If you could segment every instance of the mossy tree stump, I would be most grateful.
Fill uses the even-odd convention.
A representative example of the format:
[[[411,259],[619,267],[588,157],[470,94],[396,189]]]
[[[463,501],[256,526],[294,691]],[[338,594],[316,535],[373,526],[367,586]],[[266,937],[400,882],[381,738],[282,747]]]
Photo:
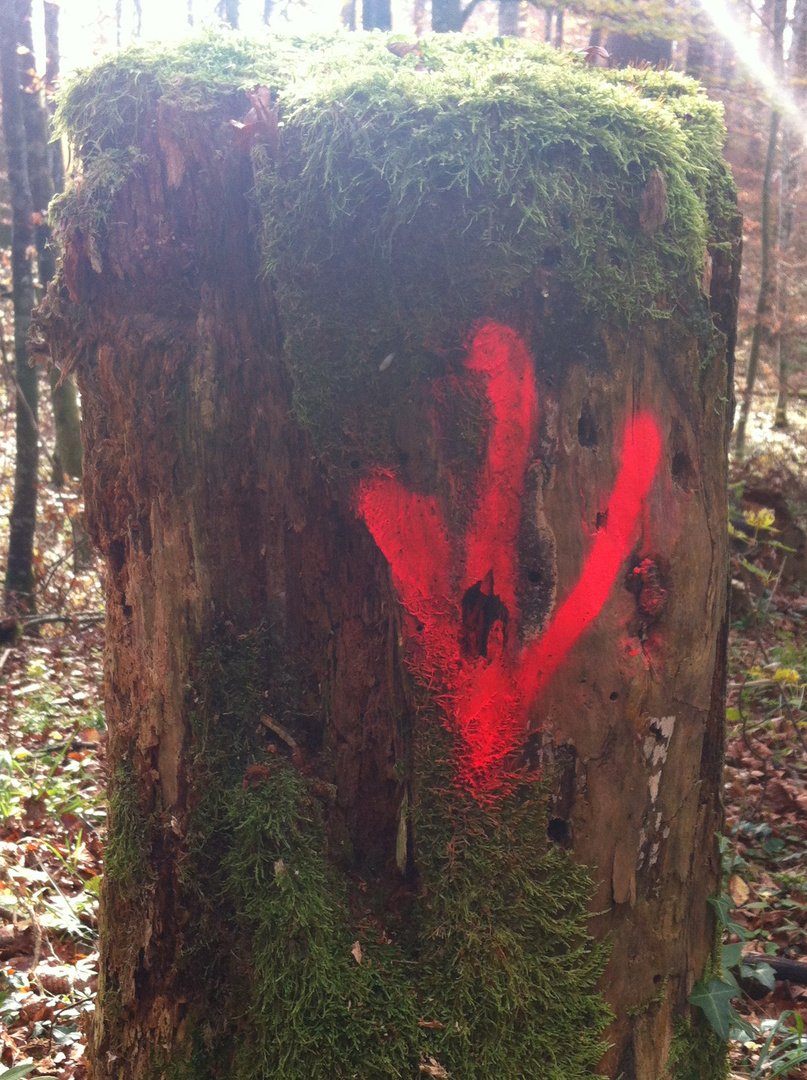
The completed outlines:
[[[40,324],[44,349],[77,371],[82,390],[88,522],[107,562],[106,690],[112,771],[110,831],[101,925],[102,971],[90,1049],[95,1080],[161,1077],[317,1078],[450,1076],[457,1079],[720,1076],[723,1057],[685,998],[711,961],[715,930],[706,897],[717,889],[726,632],[726,455],[739,246],[732,186],[721,160],[721,113],[691,82],[671,73],[603,72],[512,41],[434,40],[402,56],[376,37],[270,45],[206,37],[167,53],[125,52],[74,81],[60,111],[83,173],[57,207],[64,257]]]

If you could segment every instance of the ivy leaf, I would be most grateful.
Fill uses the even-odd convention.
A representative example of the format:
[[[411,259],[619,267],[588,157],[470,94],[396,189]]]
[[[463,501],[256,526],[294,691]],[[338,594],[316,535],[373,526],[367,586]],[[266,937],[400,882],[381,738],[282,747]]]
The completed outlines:
[[[718,897],[709,896],[708,901],[716,911],[721,927],[728,932],[736,935],[742,941],[746,940],[748,936],[747,929],[730,918],[729,912],[734,909],[734,902],[728,893],[724,893]]]
[[[708,901],[715,910],[721,925],[724,929],[729,919],[729,913],[733,908],[733,902],[727,893],[723,893],[718,897],[712,896],[708,897]]]
[[[722,955],[722,968],[726,971],[736,967],[741,962],[742,955],[743,942],[723,946]]]
[[[752,979],[764,986],[768,991],[773,991],[775,987],[775,973],[771,965],[764,963],[755,964],[747,963],[743,963],[741,967],[741,976],[745,979]]]
[[[701,979],[697,981],[687,1000],[690,1004],[701,1009],[709,1023],[723,1041],[728,1041],[730,1029],[730,1021],[732,1017],[731,1000],[739,995],[740,991],[732,976],[725,978],[712,978],[706,986]]]

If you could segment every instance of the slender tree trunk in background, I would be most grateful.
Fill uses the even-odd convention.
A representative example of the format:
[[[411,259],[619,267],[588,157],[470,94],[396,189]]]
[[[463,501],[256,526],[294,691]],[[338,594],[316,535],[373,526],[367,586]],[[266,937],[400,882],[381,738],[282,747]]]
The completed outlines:
[[[49,374],[56,439],[54,459],[54,483],[61,484],[64,473],[75,480],[82,476],[82,454],[78,395],[74,375],[62,377],[62,373],[53,367]],[[59,17],[59,4],[51,0],[45,0],[46,79],[45,88],[48,113],[52,118],[54,107],[54,96],[58,88],[60,76]],[[64,159],[61,139],[49,143],[53,194],[61,192],[64,187]],[[41,284],[45,289],[53,273],[53,257],[49,246],[51,242],[49,232],[46,244],[46,262],[39,256],[39,275]],[[77,550],[87,551],[89,542],[82,522],[74,519],[73,528],[80,538]]]
[[[123,0],[116,0],[115,9],[116,42],[116,47],[120,50],[122,43],[122,16]]]
[[[520,5],[519,0],[500,0],[498,16],[498,32],[500,36],[510,36],[515,37],[519,36],[519,23]]]
[[[57,0],[44,0],[44,21],[46,56],[45,91],[49,118],[52,120],[55,110],[55,95],[59,88],[60,76],[59,14],[60,6]],[[62,142],[58,140],[50,144],[51,150],[52,176],[54,193],[63,191],[65,179],[64,160]]]
[[[556,13],[555,31],[553,45],[556,50],[561,50],[563,46],[564,22],[564,7],[557,7]]]
[[[142,5],[141,0],[134,0],[134,7],[136,18],[136,22],[133,36],[137,39],[141,38],[142,28]]]
[[[428,31],[428,21],[427,0],[414,0],[414,28],[416,37],[419,39],[425,35]]]
[[[762,341],[770,316],[771,301],[775,287],[775,281],[771,271],[771,250],[774,237],[772,221],[771,193],[780,121],[780,114],[774,109],[771,113],[765,167],[763,177],[761,207],[761,276],[747,369],[746,380],[739,412],[735,441],[735,451],[739,458],[744,454],[748,419],[755,387]]]
[[[432,0],[432,30],[439,33],[444,32],[458,32],[462,30],[463,20],[460,0]]]
[[[771,322],[775,317],[775,300],[777,285],[777,245],[778,231],[772,199],[774,173],[781,117],[775,107],[771,113],[768,141],[761,196],[761,242],[760,283],[746,377],[735,438],[735,452],[741,458],[745,451],[748,420],[755,387],[763,338],[769,334]],[[783,44],[787,12],[787,0],[767,0],[763,12],[772,21],[773,33],[768,40],[773,72],[781,79],[784,71]]]
[[[15,356],[15,372],[18,388],[16,415],[16,459],[13,503],[11,512],[8,561],[4,586],[7,607],[34,610],[33,550],[36,516],[39,451],[37,421],[38,400],[36,371],[29,365],[27,343],[34,298],[33,260],[34,236],[32,221],[34,210],[29,181],[17,46],[19,39],[16,0],[0,0],[0,66],[2,70],[2,102],[3,124],[12,206],[12,268]],[[24,402],[18,399],[21,392]]]
[[[362,25],[365,30],[379,29],[385,31],[392,30],[391,0],[363,0],[362,11]]]
[[[274,0],[264,0],[263,14],[262,17],[263,24],[267,26],[269,25],[274,7]]]
[[[227,22],[232,29],[238,29],[239,21],[239,0],[220,0],[217,9],[217,14]]]
[[[194,21],[193,0],[187,0],[187,19],[189,27],[194,28]]]
[[[48,143],[48,119],[45,102],[37,80],[31,21],[32,7],[31,0],[16,0],[20,43],[27,50],[23,81],[23,110],[30,189],[35,210],[34,228],[40,290],[43,294],[55,271],[55,260],[48,217],[48,207],[54,193],[53,178],[53,150],[61,157],[61,145]],[[74,378],[70,376],[62,380],[60,371],[54,365],[49,372],[49,378],[55,433],[52,482],[57,488],[62,486],[65,474],[74,479],[80,478],[82,473],[82,451],[77,391]],[[92,556],[82,514],[70,520],[74,549],[74,566],[77,572],[88,567]],[[50,34],[46,41],[49,71],[54,82],[58,77],[58,35],[58,25],[50,14]]]
[[[789,125],[784,125],[782,141],[782,159],[780,182],[779,253],[780,259],[779,302],[779,332],[777,336],[778,364],[778,389],[774,423],[779,428],[787,427],[788,377],[792,356],[791,334],[795,329],[788,326],[786,318],[790,286],[787,257],[791,244],[796,192],[800,183],[800,167],[804,152],[801,141]],[[804,79],[807,74],[807,0],[796,0],[793,13],[791,44],[788,57],[787,76],[794,98],[802,104],[805,99]]]
[[[544,39],[545,44],[551,44],[552,38],[552,23],[553,13],[556,9],[548,7],[545,10]]]
[[[782,429],[788,426],[787,411],[790,340],[786,318],[787,314],[789,287],[787,256],[791,241],[794,209],[794,197],[797,184],[797,176],[794,134],[786,123],[783,127],[781,143],[781,159],[779,192],[778,255],[778,314],[775,344],[778,389],[774,418],[774,427]]]

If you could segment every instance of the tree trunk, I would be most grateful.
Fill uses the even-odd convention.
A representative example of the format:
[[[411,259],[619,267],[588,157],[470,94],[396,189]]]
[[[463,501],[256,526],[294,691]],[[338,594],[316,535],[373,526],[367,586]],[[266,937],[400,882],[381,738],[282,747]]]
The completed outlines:
[[[54,0],[44,0],[44,22],[46,53],[45,91],[49,118],[52,120],[55,110],[55,95],[59,88],[60,78],[59,3]],[[64,162],[61,138],[51,144],[52,187],[55,193],[63,191],[65,179]]]
[[[516,0],[500,0],[498,16],[498,32],[500,36],[510,36],[515,37],[519,36],[519,23],[520,3]]]
[[[4,585],[7,605],[29,611],[34,610],[33,548],[36,517],[38,470],[37,375],[29,363],[27,341],[34,299],[33,258],[34,233],[32,223],[34,209],[29,182],[17,46],[19,39],[16,0],[0,0],[0,66],[2,70],[2,100],[3,124],[12,206],[12,268],[15,356],[15,374],[18,392],[16,408],[16,459],[13,503],[11,512],[8,560]]]
[[[391,4],[390,0],[363,0],[362,13],[362,24],[364,30],[378,29],[386,31],[391,30],[392,25]]]
[[[432,30],[437,33],[461,31],[464,23],[461,6],[461,0],[432,0]]]
[[[48,221],[48,208],[54,193],[53,177],[54,173],[53,158],[48,137],[48,116],[37,79],[31,20],[31,0],[16,0],[20,45],[27,50],[23,84],[23,110],[29,179],[35,214],[34,231],[40,289],[44,290],[53,277],[55,269],[55,255],[51,241],[51,230]],[[56,441],[52,482],[58,487],[62,485],[65,474],[74,478],[81,477],[81,453],[80,420],[75,382],[70,376],[62,380],[60,371],[52,370],[50,380]],[[49,16],[50,28],[50,47],[48,51],[48,65],[52,78],[58,78],[58,37],[54,40],[53,13]]]
[[[778,282],[778,324],[776,339],[777,396],[773,426],[785,429],[788,425],[787,411],[789,358],[789,338],[786,318],[788,305],[789,285],[786,260],[791,241],[794,207],[794,197],[798,182],[792,132],[785,124],[782,134],[780,155],[781,159],[779,191],[779,217],[777,243],[779,267]]]
[[[746,430],[755,388],[760,353],[763,340],[770,333],[770,324],[775,314],[774,304],[777,285],[777,227],[772,197],[775,164],[781,116],[774,107],[771,112],[767,150],[761,194],[761,251],[760,282],[746,376],[735,440],[735,450],[738,457],[742,457],[745,451]],[[783,72],[783,42],[787,9],[786,0],[770,0],[767,9],[773,24],[773,33],[769,42],[774,72],[781,79]]]
[[[787,123],[783,129],[781,157],[779,230],[778,243],[780,262],[779,301],[779,331],[777,335],[777,351],[778,389],[774,423],[780,429],[788,426],[787,407],[792,328],[787,324],[786,317],[790,286],[787,257],[791,244],[796,195],[799,185],[799,163],[802,151],[796,134]],[[793,13],[791,44],[788,57],[787,73],[794,97],[799,101],[804,101],[804,77],[807,70],[807,3],[803,0],[796,0]]]
[[[217,9],[217,14],[228,23],[232,29],[238,29],[239,21],[239,0],[220,0]]]
[[[562,6],[555,9],[556,16],[555,19],[555,31],[553,45],[556,50],[561,50],[563,46],[564,20],[564,14],[565,10]]]
[[[735,448],[738,457],[742,457],[745,451],[746,429],[755,387],[762,340],[766,332],[770,314],[771,300],[775,287],[775,280],[771,267],[771,250],[774,239],[774,227],[772,223],[771,193],[780,122],[780,113],[774,109],[771,113],[765,166],[763,177],[761,207],[761,243],[760,286],[757,301],[745,383],[736,431]]]
[[[672,59],[672,41],[651,35],[642,36],[618,32],[608,32],[607,46],[613,66],[638,65],[642,63],[649,64],[656,68],[670,66]]]
[[[484,116],[516,115],[514,135],[497,126],[490,168],[507,158],[509,182],[519,184],[533,146],[522,125],[545,121],[518,98],[502,110],[502,64],[440,39],[423,46],[422,66],[436,58],[453,104],[448,135],[429,111],[435,90],[409,60],[362,41],[353,77],[407,86],[401,122],[383,85],[372,102],[338,84],[336,109],[312,90],[310,104],[284,119],[282,147],[250,149],[227,121],[247,111],[232,87],[193,114],[157,97],[139,103],[138,164],[115,196],[104,231],[88,235],[86,187],[63,221],[64,273],[43,317],[52,352],[77,365],[84,410],[89,526],[107,561],[107,666],[111,820],[100,928],[102,963],[90,1054],[93,1080],[175,1077],[306,1080],[451,1074],[469,1080],[579,1080],[594,1073],[643,1080],[694,1067],[717,1080],[722,1052],[685,1000],[712,955],[715,929],[706,897],[717,890],[726,634],[726,403],[737,288],[737,219],[713,221],[711,297],[665,261],[667,319],[620,320],[595,281],[588,308],[570,278],[569,224],[548,235],[546,221],[576,218],[565,160],[545,159],[548,197],[522,226],[510,216],[515,194],[480,168],[472,191],[449,181],[491,138]],[[577,168],[580,185],[612,182],[597,204],[612,243],[654,251],[648,185],[658,194],[663,178],[631,186],[604,142],[594,171]],[[678,140],[664,159],[671,206],[692,197]],[[648,154],[649,95],[620,119]],[[560,78],[560,104],[568,82],[602,100],[597,73],[571,65]],[[325,155],[315,167],[298,157],[326,116]],[[494,95],[489,115],[455,91],[454,77]],[[276,259],[270,276],[254,241],[259,220]],[[596,282],[624,267],[603,249]],[[667,99],[667,83],[644,76],[644,93]],[[386,167],[397,146],[407,152],[407,169]],[[679,140],[666,112],[652,128]],[[131,86],[148,87],[154,73],[138,67]],[[542,59],[525,46],[525,79]],[[567,127],[589,122],[564,106]]]

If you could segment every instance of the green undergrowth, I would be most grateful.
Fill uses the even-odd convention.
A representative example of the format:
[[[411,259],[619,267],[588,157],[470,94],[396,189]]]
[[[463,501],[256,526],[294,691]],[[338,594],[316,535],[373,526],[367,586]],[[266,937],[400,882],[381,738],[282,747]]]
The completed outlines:
[[[237,153],[227,121],[247,112],[243,90],[262,83],[271,89],[281,122],[280,152],[260,144],[252,150],[263,266],[272,280],[284,334],[284,356],[293,377],[295,408],[323,449],[375,441],[373,459],[383,463],[390,402],[411,400],[418,379],[445,373],[446,359],[480,318],[505,316],[511,303],[535,294],[594,319],[626,324],[649,318],[709,319],[700,284],[706,245],[721,243],[733,209],[733,187],[722,157],[722,112],[692,80],[671,72],[601,72],[545,47],[512,40],[439,35],[421,42],[420,51],[398,58],[380,35],[255,40],[207,35],[168,49],[129,49],[76,76],[62,97],[57,124],[73,144],[85,174],[58,203],[56,215],[66,230],[80,228],[100,251],[107,217],[126,170],[149,169],[140,151],[154,152],[153,129],[158,119],[181,140],[187,120],[209,116],[211,128]],[[639,225],[650,178],[664,175],[663,212],[653,228]],[[376,423],[354,405],[369,397],[375,409]]]
[[[531,782],[495,807],[483,807],[453,786],[449,766],[450,742],[440,728],[424,723],[417,738],[413,827],[418,878],[404,901],[337,868],[328,857],[328,802],[317,782],[280,757],[251,744],[263,698],[260,667],[268,658],[263,635],[249,635],[205,656],[197,691],[197,809],[193,817],[185,879],[191,907],[200,913],[186,957],[188,985],[206,987],[211,997],[187,1023],[192,1050],[174,1057],[171,1075],[177,1077],[282,1077],[286,1080],[417,1078],[423,1066],[465,1080],[577,1080],[592,1075],[603,1050],[602,1033],[611,1016],[593,987],[605,964],[606,950],[586,933],[591,880],[561,849],[547,848],[544,786]]]

